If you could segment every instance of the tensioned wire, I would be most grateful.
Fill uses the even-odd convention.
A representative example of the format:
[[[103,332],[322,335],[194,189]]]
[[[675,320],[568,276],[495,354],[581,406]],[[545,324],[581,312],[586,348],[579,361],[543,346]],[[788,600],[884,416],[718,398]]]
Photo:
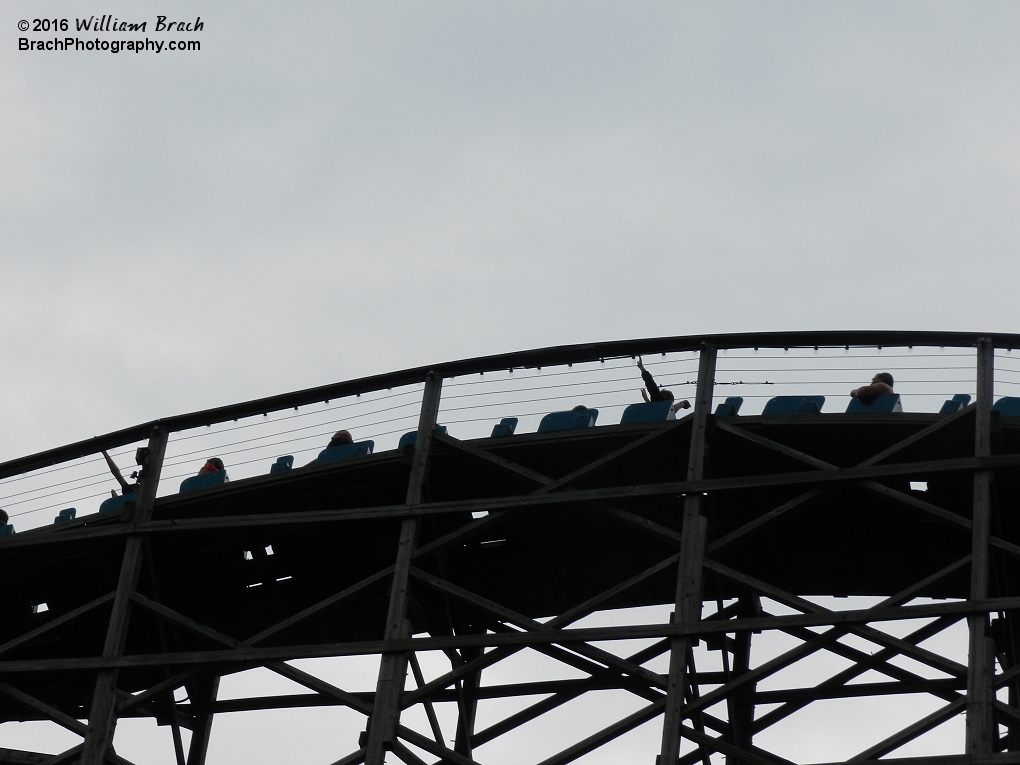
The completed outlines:
[[[732,359],[780,359],[802,358],[799,352],[812,354],[803,358],[810,358],[815,362],[834,360],[876,358],[889,359],[898,358],[907,359],[930,358],[971,358],[973,353],[957,353],[919,354],[909,353],[864,354],[854,353],[851,357],[847,349],[839,356],[817,355],[819,349],[800,347],[795,349],[792,357],[787,350],[780,354],[774,348],[749,354],[731,354],[722,349],[719,360]],[[321,414],[327,411],[334,411],[354,406],[374,403],[396,397],[418,393],[418,390],[408,390],[369,399],[340,403],[323,410],[312,411],[220,429],[215,432],[220,433],[259,426],[284,420]],[[633,356],[623,356],[615,359],[627,359],[626,364],[611,364],[608,368],[603,360],[599,367],[588,369],[571,369],[554,372],[543,372],[539,369],[537,374],[522,375],[517,379],[534,380],[553,376],[601,373],[608,369],[630,368]],[[32,476],[37,476],[75,467],[75,464],[66,464],[7,479],[2,482],[10,482]],[[465,385],[492,384],[499,382],[507,382],[508,378],[499,379],[447,382],[447,388]],[[667,364],[690,363],[696,359],[678,358],[652,361],[651,355],[645,366],[655,366]],[[796,367],[778,371],[824,371],[820,367]],[[197,433],[178,437],[176,441],[207,436],[207,433]],[[946,367],[913,367],[926,370],[950,369]],[[756,369],[734,369],[727,372],[760,371]],[[114,453],[114,456],[127,456],[129,451]],[[828,347],[824,350],[839,351],[840,347]],[[839,368],[845,371],[855,371],[856,368]],[[554,386],[532,386],[536,389],[540,389]],[[953,369],[966,369],[969,367],[949,367]],[[837,371],[833,368],[824,368],[825,371]],[[595,361],[578,363],[594,364]],[[997,358],[1009,358],[998,354]]]
[[[106,492],[94,494],[16,513],[11,513],[10,517],[15,517],[43,511],[99,497],[106,496]],[[473,422],[492,421],[494,417],[482,417],[448,421],[448,425],[464,424]],[[401,432],[405,428],[401,428],[380,433],[370,434],[369,439],[379,438]],[[235,463],[230,467],[237,467],[265,460],[267,457],[260,457]],[[173,476],[161,476],[161,480],[170,481],[192,475],[191,471]],[[515,413],[517,417],[539,416],[549,413],[545,411]],[[599,409],[613,409],[628,406],[628,403],[600,405]],[[320,450],[319,445],[298,450],[294,450],[294,454],[300,454]],[[772,398],[770,394],[744,396],[746,398]],[[943,393],[934,393],[928,395],[950,395]]]
[[[335,424],[402,408],[417,403],[416,400],[384,409],[352,415],[344,419],[339,419],[261,436],[250,439],[218,445],[210,445],[200,450],[174,455],[178,457],[218,448],[222,448],[309,429],[321,428],[328,424]],[[583,385],[598,385],[631,379],[627,378],[611,378],[607,380],[588,381],[573,383],[556,384],[548,386],[531,386],[478,393],[464,394],[445,397],[445,400],[481,396],[479,395],[494,396],[510,393],[518,393],[527,391],[571,387],[579,387]],[[725,385],[743,384],[747,385],[756,384],[782,385],[803,384],[853,384],[857,381],[808,380],[786,381],[719,381],[715,384]],[[333,413],[334,407],[329,410],[320,410],[316,412],[309,412],[276,419],[267,422],[263,421],[217,431],[216,434],[257,426],[271,425],[284,420],[314,414]],[[487,406],[504,406],[523,403],[530,403],[568,398],[574,396],[560,396],[494,403],[470,407],[455,407],[446,409],[446,411],[456,411],[471,408],[483,408]],[[906,380],[900,382],[914,384],[961,383],[971,382],[967,380],[950,379],[948,380]],[[678,381],[674,379],[676,373],[660,377],[664,380],[668,377],[672,385],[687,385],[694,384],[694,380]],[[628,389],[590,391],[587,395],[605,395],[629,391]],[[798,368],[794,370],[768,370],[781,372],[794,371],[836,371],[838,370],[819,370],[815,368]],[[213,434],[201,433],[174,439],[180,441]],[[102,472],[55,485],[85,480],[90,477],[98,477],[105,474]],[[383,397],[389,399],[415,391],[408,391],[404,393]],[[760,370],[749,369],[745,370],[726,370],[727,372],[746,371],[764,371]],[[379,422],[363,424],[359,427],[372,427]],[[356,403],[371,403],[366,401],[344,405],[345,408]],[[8,496],[19,496],[21,493]],[[854,371],[850,369],[838,371]]]
[[[530,399],[490,403],[467,406],[446,408],[442,411],[448,412],[511,406],[529,403],[535,403],[573,398],[583,395],[591,397],[630,392],[631,388],[624,389],[589,391],[585,394],[574,394],[562,396],[553,396]],[[320,428],[348,420],[339,419],[266,435],[244,440],[216,445],[208,445],[198,450],[174,454],[171,459],[176,459],[210,451],[248,443],[255,441],[307,430]],[[854,381],[717,381],[716,385],[799,385],[822,384],[853,384]],[[266,448],[293,443],[311,438],[320,438],[327,433],[316,433],[304,437],[274,442],[222,453],[227,456],[260,448]],[[74,483],[106,475],[105,471],[68,481],[10,495],[1,499],[5,502],[11,498],[40,491],[69,483]],[[414,401],[372,412],[366,412],[347,419],[350,420],[394,410],[418,403]],[[367,423],[359,424],[358,427],[369,428],[381,424],[409,419],[415,415],[410,414],[405,416]],[[914,384],[918,383],[927,384],[971,382],[967,380],[947,380],[925,381],[910,380],[902,382]],[[589,381],[581,383],[546,386],[551,388],[574,387],[606,383],[611,381]],[[524,392],[514,389],[501,391],[491,391],[488,395],[496,395],[503,393]],[[695,381],[671,381],[672,385],[692,385]],[[190,460],[164,463],[169,467],[180,465]],[[60,492],[31,498],[36,500],[49,496],[54,496]],[[750,394],[749,398],[766,397]],[[26,500],[10,503],[11,504],[20,504]],[[467,394],[463,398],[480,394]],[[108,482],[106,480],[89,485]],[[824,395],[843,395],[828,393]],[[936,392],[926,395],[938,395]],[[259,424],[273,424],[271,423],[255,423]]]
[[[354,401],[333,405],[327,408],[274,418],[273,420],[264,419],[248,424],[219,429],[215,431],[198,433],[176,437],[175,441],[208,436],[220,433],[274,423],[296,418],[310,416],[353,406],[373,403],[392,398],[413,393],[420,393],[420,391],[411,390],[370,399]],[[0,480],[1,484],[32,478],[81,466],[75,460],[63,464]],[[111,453],[111,457],[122,457],[132,454],[136,446],[123,451]],[[85,460],[94,459],[99,455],[88,455],[79,459]],[[203,426],[196,426],[196,431]],[[136,443],[143,444],[144,440]]]
[[[41,507],[10,514],[11,518],[43,511],[90,499],[107,496],[105,491],[100,493],[72,499],[68,499],[61,502]],[[469,422],[492,421],[493,417],[483,417],[479,418],[469,418],[446,422],[450,425],[469,423]],[[230,467],[237,467],[266,459],[266,457],[259,457],[253,459],[235,463]],[[626,403],[620,403],[618,404],[610,404],[600,405],[599,409],[613,409],[630,405]],[[378,438],[400,432],[405,428],[398,429],[375,434],[370,438]],[[165,476],[160,479],[170,481],[183,477],[191,475],[191,471],[173,476]],[[518,417],[537,416],[548,413],[544,411],[537,412],[517,413]],[[319,450],[318,446],[295,450],[295,454],[300,454]],[[237,450],[235,453],[273,446],[278,444],[264,444],[260,446],[242,450]],[[761,395],[751,395],[746,397],[753,398],[767,398],[772,397],[768,394]],[[86,488],[89,486],[98,484],[91,484],[77,488]],[[184,463],[172,463],[169,467]],[[107,479],[97,483],[109,483]],[[55,494],[67,493],[68,489],[63,492],[58,492]],[[35,497],[34,501],[45,497]],[[293,441],[283,442],[285,443],[293,443]]]
[[[278,418],[271,421],[261,421],[216,431],[216,434],[250,427],[270,425],[285,420],[330,412],[355,406],[376,403],[382,400],[418,393],[415,389],[362,401],[356,401],[338,405],[325,410],[319,410]],[[446,399],[464,398],[482,395],[493,396],[510,393],[519,393],[534,390],[544,390],[558,388],[587,386],[604,384],[631,379],[630,376],[623,378],[614,378],[598,380],[593,380],[571,383],[536,386],[525,386],[482,393],[463,394],[447,396]],[[503,402],[463,407],[452,407],[444,411],[460,411],[498,406],[503,407],[545,401],[560,400],[566,398],[573,398],[578,395],[596,396],[611,395],[616,393],[629,392],[630,388],[607,391],[603,390],[591,390],[584,394],[577,393],[567,396],[558,396]],[[338,419],[327,422],[270,434],[243,441],[234,442],[218,446],[210,445],[201,450],[173,455],[177,457],[187,456],[212,449],[223,448],[266,438],[270,438],[304,430],[320,428],[343,420]],[[842,382],[829,380],[823,381],[801,381],[717,381],[717,384],[745,385],[760,384],[778,385],[809,384],[853,384],[857,381]],[[575,370],[553,373],[523,376],[515,378],[522,381],[527,380],[536,380],[542,377],[563,374],[570,374],[574,375],[604,371],[607,367],[601,366],[591,370]],[[827,368],[820,368],[816,366],[768,370],[770,372],[781,373],[799,371],[856,371],[857,367]],[[320,436],[318,433],[302,438],[270,443],[233,451],[225,453],[229,455],[261,448],[268,448]],[[352,419],[379,414],[385,411],[392,411],[418,402],[414,401],[381,410],[352,415],[347,419]],[[915,380],[902,382],[928,384],[970,382],[966,380]],[[52,485],[43,488],[50,488],[71,483],[78,483],[89,478],[105,476],[105,471],[88,476]],[[359,427],[370,427],[388,422],[394,422],[413,417],[412,414],[404,417],[396,418],[359,425]],[[668,376],[672,385],[689,385],[695,382],[690,380],[679,382],[673,379],[679,372],[673,372],[661,377],[665,380]],[[932,370],[966,369],[970,367],[913,367],[911,371]],[[501,380],[475,381],[456,383],[451,385],[475,384],[483,382],[490,384],[499,382],[505,384],[511,380],[505,377]],[[945,357],[945,355],[933,354],[919,354],[913,355],[899,354],[903,358],[916,358],[924,356],[935,357]],[[678,360],[673,359],[664,361],[648,361],[646,366],[666,364],[675,364]],[[205,432],[181,437],[175,440],[182,440],[211,435]],[[25,492],[20,492],[9,496],[4,500],[27,493],[33,493],[44,489],[37,489]],[[727,372],[750,371],[766,371],[758,369],[734,369],[730,370],[720,370]],[[61,493],[57,492],[49,495],[37,496],[28,501],[34,501]],[[614,365],[610,368],[618,369],[632,367],[629,363],[625,365]],[[56,470],[75,466],[69,465],[44,472],[52,472]],[[166,463],[170,466],[175,466],[184,462]],[[118,457],[131,452],[130,451],[118,453]],[[767,358],[789,358],[786,356],[766,357]],[[887,354],[881,358],[890,358],[894,354]],[[749,395],[750,398],[767,397],[761,396]],[[313,451],[312,447],[301,451]],[[110,479],[106,479],[101,483],[106,483]],[[736,358],[735,354],[728,358]],[[760,356],[748,358],[764,358]],[[959,356],[963,354],[948,354]],[[65,492],[73,491],[68,488]],[[85,486],[80,486],[76,488],[85,488]],[[612,408],[605,405],[603,408]],[[14,480],[27,477],[27,475]],[[533,414],[543,414],[539,412]]]

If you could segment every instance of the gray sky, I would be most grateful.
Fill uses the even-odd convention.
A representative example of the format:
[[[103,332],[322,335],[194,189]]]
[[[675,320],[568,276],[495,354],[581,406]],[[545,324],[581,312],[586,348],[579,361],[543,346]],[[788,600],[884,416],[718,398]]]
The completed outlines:
[[[554,344],[697,332],[846,328],[1020,331],[1017,318],[1020,60],[1015,53],[1020,4],[1004,2],[708,3],[301,2],[282,4],[176,1],[171,19],[205,21],[200,34],[148,37],[201,39],[201,52],[154,53],[19,52],[16,40],[53,37],[17,31],[18,20],[105,14],[152,23],[166,8],[146,0],[102,3],[5,0],[0,6],[0,422],[0,460],[162,416],[429,362]]]

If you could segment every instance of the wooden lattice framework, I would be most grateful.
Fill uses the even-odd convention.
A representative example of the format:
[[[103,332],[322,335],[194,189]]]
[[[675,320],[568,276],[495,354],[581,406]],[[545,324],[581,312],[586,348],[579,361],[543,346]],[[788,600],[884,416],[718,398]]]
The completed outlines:
[[[110,746],[117,718],[145,714],[171,726],[180,765],[204,764],[215,713],[335,703],[366,715],[365,733],[334,765],[437,762],[473,765],[475,749],[588,692],[620,688],[644,700],[641,708],[540,763],[566,764],[649,721],[662,720],[659,762],[692,765],[719,753],[735,764],[774,765],[787,761],[754,745],[756,734],[821,699],[925,693],[943,701],[941,708],[852,758],[856,763],[877,760],[956,715],[966,715],[965,754],[917,758],[933,764],[1020,762],[1020,686],[1016,618],[1020,603],[1020,524],[1013,518],[1020,495],[1020,426],[1000,419],[992,406],[994,349],[1020,347],[1020,336],[873,332],[687,337],[546,349],[411,370],[154,422],[0,465],[0,478],[149,437],[138,503],[115,519],[97,516],[0,539],[0,574],[9,585],[0,600],[0,720],[48,719],[82,736],[82,744],[54,757],[7,751],[0,762],[124,763]],[[977,401],[954,414],[715,418],[711,413],[718,348],[844,345],[976,347]],[[435,431],[444,378],[465,373],[681,350],[701,351],[693,413],[677,421],[465,442]],[[416,445],[409,450],[238,482],[227,488],[155,499],[163,455],[172,431],[410,382],[425,382]],[[288,659],[352,655],[381,655],[376,692],[354,693],[291,666]],[[584,672],[583,678],[485,686],[481,672],[527,647]],[[262,666],[309,689],[304,695],[217,701],[220,676]],[[270,584],[276,564],[293,566],[291,589],[267,587],[257,610],[236,585],[240,546],[254,549],[269,538],[278,554],[257,562]],[[852,665],[812,687],[765,692],[755,684],[819,651],[834,652]],[[668,623],[571,629],[570,625],[599,609],[672,602]],[[479,700],[537,694],[542,699],[484,730],[474,725]],[[920,645],[962,619],[969,627],[967,666]],[[798,646],[762,664],[751,664],[752,641],[773,630],[799,638]],[[805,598],[815,594],[885,596],[871,609],[831,611]],[[692,648],[700,640],[722,653],[724,671],[698,672]],[[427,680],[416,657],[423,651],[444,651],[450,671]],[[452,747],[444,737],[434,707],[455,703],[459,717]],[[924,618],[933,620],[902,639],[875,628],[882,622]],[[634,655],[620,656],[594,644],[638,638],[655,641]],[[401,711],[422,704],[431,728],[427,734],[402,724]],[[895,657],[908,657],[945,675],[934,680],[896,665]],[[24,610],[45,588],[52,609],[43,617]],[[839,641],[855,634],[881,647],[874,655]],[[762,597],[795,610],[793,615],[768,614]],[[885,674],[887,682],[852,684],[869,669]],[[645,666],[666,653],[670,659],[665,674]],[[911,479],[929,482],[925,497],[908,489]],[[324,544],[340,551],[332,561],[318,553]],[[181,727],[192,730],[190,748],[183,747]],[[703,618],[705,600],[721,606]],[[174,701],[178,688],[187,688],[187,702]],[[684,738],[696,748],[680,757]],[[707,712],[724,701],[725,716]],[[200,593],[196,581],[217,582]]]

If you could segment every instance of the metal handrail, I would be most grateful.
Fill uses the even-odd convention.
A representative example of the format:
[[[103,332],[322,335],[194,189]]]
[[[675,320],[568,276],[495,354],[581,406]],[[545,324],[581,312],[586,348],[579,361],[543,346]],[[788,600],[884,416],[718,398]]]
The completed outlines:
[[[847,331],[769,332],[692,335],[557,346],[479,357],[424,366],[350,380],[154,420],[99,436],[0,463],[0,479],[5,478],[147,439],[156,426],[175,432],[360,394],[420,383],[432,372],[444,378],[494,371],[552,366],[652,354],[697,351],[706,343],[719,349],[821,347],[974,347],[980,339],[986,339],[993,348],[1011,349],[1020,347],[1020,335],[1003,333],[857,330]]]

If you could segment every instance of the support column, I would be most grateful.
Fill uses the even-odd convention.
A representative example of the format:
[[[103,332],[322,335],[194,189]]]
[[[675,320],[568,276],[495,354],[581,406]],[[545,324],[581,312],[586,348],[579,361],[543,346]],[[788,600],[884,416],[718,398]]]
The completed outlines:
[[[481,669],[471,673],[458,682],[457,687],[458,722],[456,733],[454,751],[471,758],[473,750],[472,743],[477,705],[477,692],[480,685]],[[468,663],[482,655],[483,651],[481,647],[464,649],[460,651],[464,662]]]
[[[993,706],[994,645],[989,635],[988,614],[976,614],[968,617],[969,637],[966,719],[966,754],[973,756],[991,755],[996,735]],[[971,580],[970,597],[973,601],[988,598],[990,573],[989,546],[991,515],[991,471],[977,471],[974,475]],[[975,457],[991,456],[991,423],[994,365],[994,349],[989,338],[982,338],[977,345],[977,377],[975,435]]]
[[[99,673],[94,691],[80,765],[102,765],[112,740],[116,723],[117,685],[118,670],[106,670]],[[136,587],[143,559],[143,538],[139,535],[131,535],[127,540],[103,651],[103,658],[112,658],[122,654],[126,643],[130,612],[130,596]],[[169,433],[158,426],[150,436],[147,455],[139,477],[139,487],[134,511],[128,523],[133,527],[151,517]]]
[[[687,494],[685,501],[677,589],[672,623],[680,624],[700,621],[702,599],[702,578],[707,522],[702,513],[702,494]],[[673,765],[679,756],[681,713],[684,703],[687,655],[694,642],[688,636],[671,640],[669,672],[659,761],[661,765]],[[701,349],[687,476],[688,482],[703,479],[706,449],[706,433],[712,404],[717,351],[715,347],[703,343]]]
[[[386,751],[394,740],[400,710],[399,706],[407,671],[407,656],[405,652],[383,652],[381,659],[374,705],[368,728],[365,765],[383,765]],[[409,638],[410,626],[407,617],[409,571],[418,536],[419,518],[412,517],[404,520],[401,527],[392,582],[384,640]],[[426,380],[407,493],[406,504],[415,505],[421,502],[424,483],[427,475],[433,432],[437,421],[441,395],[442,377],[430,372]]]
[[[220,678],[215,676],[197,681],[187,687],[192,705],[195,711],[195,720],[187,760],[187,765],[204,765],[207,755],[213,717],[211,705],[215,702]]]
[[[732,734],[732,743],[741,749],[749,750],[752,745],[754,714],[754,695],[756,683],[748,682],[731,692],[727,698],[728,713]],[[736,679],[750,670],[751,631],[737,632],[732,645],[733,654],[732,677]],[[760,616],[760,609],[755,607],[755,595],[745,595],[740,598],[738,618]],[[726,758],[727,765],[736,765],[741,761],[728,754]],[[724,651],[729,650],[729,646],[724,645]]]

